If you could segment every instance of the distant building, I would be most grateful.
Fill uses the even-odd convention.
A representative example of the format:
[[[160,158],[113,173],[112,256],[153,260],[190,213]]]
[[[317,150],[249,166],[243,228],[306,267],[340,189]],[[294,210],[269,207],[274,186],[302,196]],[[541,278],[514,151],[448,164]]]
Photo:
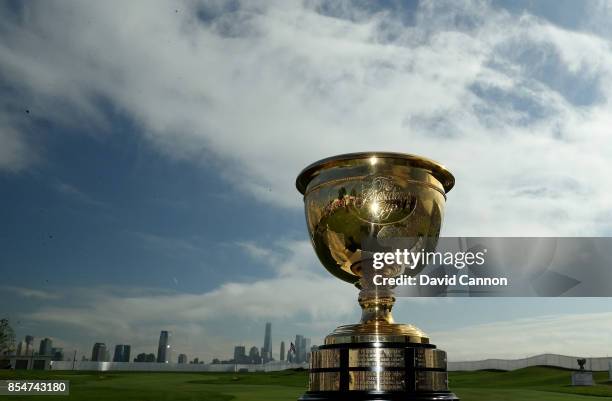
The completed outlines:
[[[295,350],[295,354],[292,359],[292,362],[299,363],[303,363],[309,361],[309,353],[311,346],[311,341],[310,339],[298,334],[295,338],[295,345],[294,343]]]
[[[286,360],[290,363],[296,362],[295,361],[296,357],[295,346],[293,342],[290,342],[290,344],[289,348],[286,353]]]
[[[26,355],[20,356],[14,355],[16,356],[9,356],[6,361],[11,368],[18,370],[46,370],[50,369],[51,363],[51,356]],[[24,350],[25,352],[26,343],[25,341],[22,341]]]
[[[235,346],[234,349],[234,363],[239,364],[249,363],[249,361],[246,355],[246,350],[245,346],[240,345],[242,346]]]
[[[55,347],[51,349],[51,351],[50,355],[52,356],[52,361],[63,361],[64,359],[64,355],[63,348],[57,348]]]
[[[258,348],[256,346],[252,346],[249,352],[249,362],[253,364],[261,364],[261,359]]]
[[[30,335],[26,335],[24,340],[18,343],[15,351],[17,356],[22,356],[33,355],[33,345],[34,337]]]
[[[303,358],[301,362],[310,362],[311,338],[304,338],[303,349]]]
[[[267,322],[265,326],[265,330],[264,345],[262,349],[261,356],[263,363],[266,363],[272,360],[272,349],[271,326],[271,322]]]
[[[280,361],[284,361],[285,359],[285,345],[284,341],[281,341],[280,346]]]
[[[293,362],[298,363],[302,362],[301,357],[303,353],[302,350],[304,338],[303,336],[298,334],[295,338],[295,342],[294,344],[295,350],[295,354]]]
[[[30,335],[26,335],[25,338],[25,345],[26,343],[25,351],[25,355],[32,355],[34,350],[33,348],[34,346],[34,337]],[[47,354],[43,354],[41,355],[45,355]]]
[[[154,354],[152,353],[148,354],[144,353],[140,353],[134,358],[134,362],[155,362],[156,360],[156,358]]]
[[[114,354],[113,358],[113,362],[129,362],[130,358],[131,346],[129,345],[120,344],[115,346]]]
[[[166,331],[161,331],[159,341],[157,358],[157,362],[162,363],[170,363],[171,349],[170,336],[170,332]]]
[[[187,355],[185,354],[179,354],[178,359],[178,363],[181,364],[186,364],[188,360]]]
[[[44,339],[40,341],[39,350],[39,355],[50,356],[52,355],[52,340],[48,338],[44,338]]]
[[[312,353],[318,351],[318,346],[316,345],[312,345],[310,348],[310,353],[307,354],[307,362],[310,362],[311,357]]]
[[[104,361],[106,357],[106,345],[103,343],[95,343],[93,347],[92,352],[91,361]]]
[[[19,356],[23,356],[27,355],[26,352],[26,343],[25,341],[21,341],[17,344],[16,351],[16,355]]]

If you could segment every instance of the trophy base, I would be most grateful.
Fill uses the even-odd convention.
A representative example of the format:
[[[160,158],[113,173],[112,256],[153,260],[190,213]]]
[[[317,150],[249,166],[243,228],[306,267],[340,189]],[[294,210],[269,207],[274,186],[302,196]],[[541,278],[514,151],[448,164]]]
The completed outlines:
[[[423,394],[413,394],[390,392],[355,392],[347,393],[327,392],[308,392],[298,399],[298,401],[460,401],[453,393],[446,392]]]
[[[366,324],[342,326],[337,329],[325,339],[325,344],[310,353],[309,389],[298,401],[323,401],[350,400],[367,401],[371,400],[384,401],[460,401],[457,397],[448,390],[448,380],[446,352],[436,349],[423,332],[413,326],[388,323],[379,323],[374,331]]]
[[[382,321],[373,323],[360,323],[341,326],[337,328],[325,338],[325,345],[355,343],[402,343],[429,344],[429,339],[423,331],[416,327],[410,324],[392,323]]]

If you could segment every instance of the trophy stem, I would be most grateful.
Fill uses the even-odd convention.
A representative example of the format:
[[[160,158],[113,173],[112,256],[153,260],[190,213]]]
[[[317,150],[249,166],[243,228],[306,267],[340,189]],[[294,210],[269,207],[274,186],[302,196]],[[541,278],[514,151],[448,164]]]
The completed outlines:
[[[360,293],[359,293],[358,302],[362,309],[361,324],[367,325],[374,324],[393,324],[394,320],[391,312],[395,302],[394,289],[389,286],[374,286],[371,277],[373,274],[373,269],[365,269],[361,271],[362,275],[359,282]]]
[[[382,297],[377,294],[373,296],[369,292],[371,290],[361,290],[359,295],[358,302],[362,309],[361,324],[368,324],[384,323],[393,324],[394,320],[391,311],[395,301],[395,297],[391,295],[383,296]]]

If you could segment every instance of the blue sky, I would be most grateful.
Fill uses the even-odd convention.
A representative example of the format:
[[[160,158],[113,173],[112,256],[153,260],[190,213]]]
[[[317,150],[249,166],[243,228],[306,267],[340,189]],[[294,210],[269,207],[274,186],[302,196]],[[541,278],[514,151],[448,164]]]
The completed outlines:
[[[449,194],[444,234],[467,236],[610,236],[612,232],[612,198],[606,185],[612,166],[612,100],[611,4],[597,1],[450,2],[237,2],[72,3],[60,1],[24,3],[0,2],[0,268],[1,314],[13,320],[18,336],[52,337],[56,344],[88,354],[94,342],[131,343],[136,352],[153,352],[160,329],[173,329],[177,351],[202,358],[231,357],[233,344],[262,345],[265,320],[273,322],[274,347],[302,332],[316,343],[337,324],[357,321],[356,290],[324,273],[308,244],[301,200],[292,183],[301,168],[315,160],[335,154],[363,150],[390,150],[424,155],[445,163],[457,178],[457,187]],[[421,326],[454,360],[490,357],[519,357],[545,351],[599,356],[612,346],[612,302],[606,299],[399,300],[395,318]]]

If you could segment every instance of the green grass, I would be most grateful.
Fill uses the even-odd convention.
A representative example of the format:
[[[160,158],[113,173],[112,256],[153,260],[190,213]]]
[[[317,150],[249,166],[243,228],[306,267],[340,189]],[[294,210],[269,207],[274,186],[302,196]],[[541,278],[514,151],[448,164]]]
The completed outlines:
[[[579,401],[612,400],[612,385],[608,380],[608,374],[604,372],[595,372],[594,377],[597,385],[590,387],[574,387],[569,385],[571,372],[567,370],[544,367],[532,367],[509,372],[492,372],[488,371],[470,372],[459,372],[451,373],[449,378],[451,389],[465,401],[478,401],[482,400],[499,401],[529,401],[534,400],[551,401],[574,400]]]
[[[154,400],[245,401],[281,401],[295,400],[304,392],[307,381],[307,372],[288,371],[269,373],[186,373],[104,372],[0,371],[0,379],[52,379],[70,380],[70,396],[44,396],[45,401],[61,400],[105,401],[109,400],[142,401]],[[607,373],[599,372],[595,374],[597,385],[592,387],[569,387],[570,371],[541,367],[533,367],[510,372],[459,372],[450,374],[450,384],[453,391],[464,401],[612,401],[612,384],[607,381]],[[39,400],[38,396],[11,396],[8,400]]]

